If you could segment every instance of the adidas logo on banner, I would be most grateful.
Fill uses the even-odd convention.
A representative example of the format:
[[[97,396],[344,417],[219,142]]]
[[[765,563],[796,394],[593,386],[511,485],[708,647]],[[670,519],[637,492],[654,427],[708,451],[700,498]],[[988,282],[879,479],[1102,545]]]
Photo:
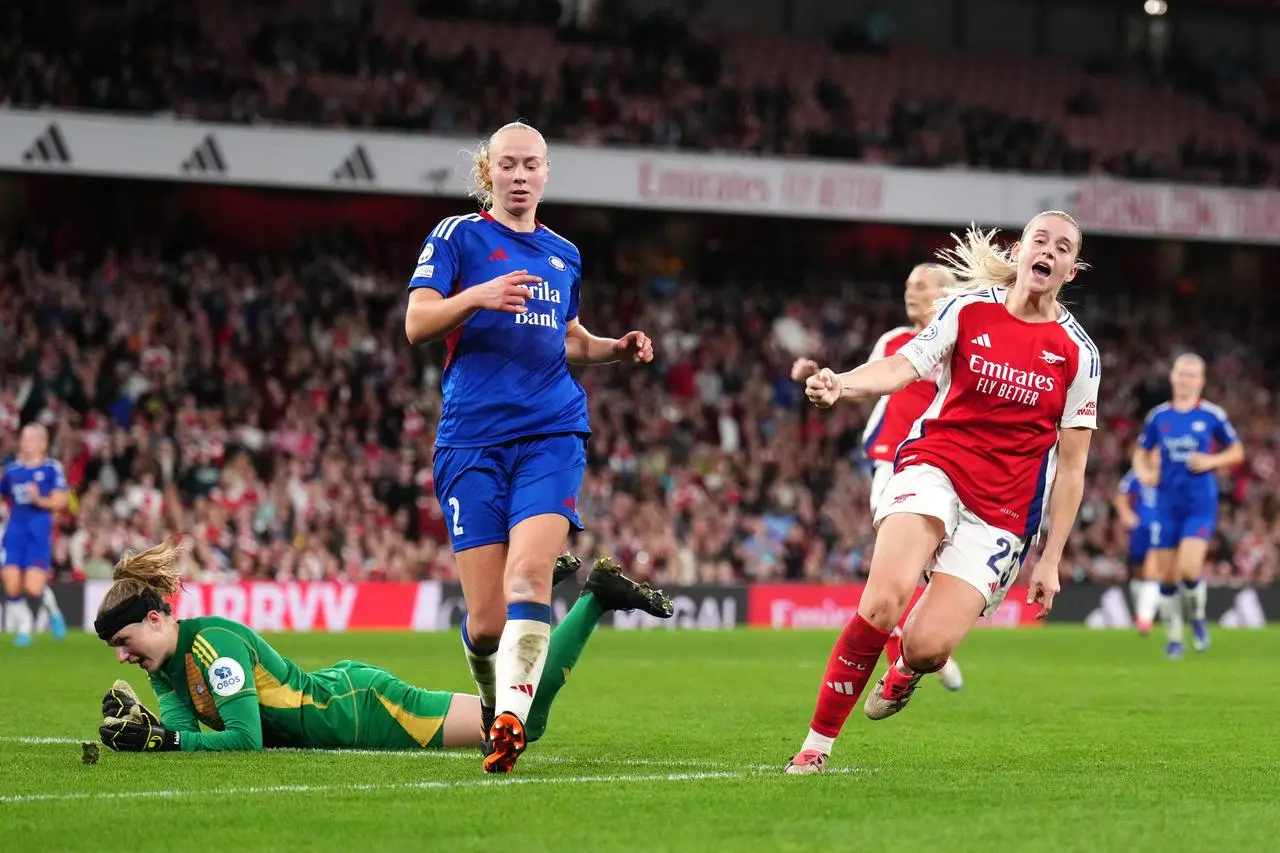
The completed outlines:
[[[227,170],[226,162],[213,135],[209,133],[181,164],[181,169],[184,173],[217,174],[225,174]]]
[[[70,165],[71,157],[64,136],[56,123],[51,123],[35,140],[31,146],[24,151],[23,156],[24,162],[36,165],[46,165],[51,164]]]
[[[353,151],[332,174],[333,180],[339,182],[349,181],[360,182],[372,182],[376,180],[376,176],[366,149],[362,144],[358,144]]]
[[[1127,629],[1133,627],[1133,622],[1128,600],[1122,587],[1110,587],[1099,598],[1098,606],[1085,617],[1085,624],[1092,629]]]

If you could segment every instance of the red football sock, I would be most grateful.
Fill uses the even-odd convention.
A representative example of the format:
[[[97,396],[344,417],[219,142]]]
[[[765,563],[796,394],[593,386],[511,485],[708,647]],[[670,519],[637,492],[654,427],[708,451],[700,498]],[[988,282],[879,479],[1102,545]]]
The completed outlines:
[[[870,624],[859,614],[855,614],[842,631],[833,648],[819,693],[811,728],[815,733],[833,738],[838,735],[872,674],[889,638],[889,632],[881,631]]]

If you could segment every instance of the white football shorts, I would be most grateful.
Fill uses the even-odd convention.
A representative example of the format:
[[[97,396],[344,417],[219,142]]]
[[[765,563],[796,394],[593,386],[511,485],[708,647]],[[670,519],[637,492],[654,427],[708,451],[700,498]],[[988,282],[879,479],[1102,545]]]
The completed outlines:
[[[935,466],[921,464],[910,466],[889,478],[879,499],[874,504],[874,525],[878,528],[884,518],[897,513],[912,513],[936,518],[943,522],[945,534],[926,576],[934,572],[952,575],[970,584],[982,594],[986,602],[982,615],[987,616],[997,609],[1016,580],[1025,554],[1031,544],[1018,535],[993,526],[978,518],[962,504],[946,474]]]

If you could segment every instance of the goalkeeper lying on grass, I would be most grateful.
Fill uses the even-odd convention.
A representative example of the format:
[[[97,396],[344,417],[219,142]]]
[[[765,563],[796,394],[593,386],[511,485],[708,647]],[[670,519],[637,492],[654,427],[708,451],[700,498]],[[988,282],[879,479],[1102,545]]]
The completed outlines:
[[[142,706],[127,682],[118,680],[103,700],[102,743],[117,751],[257,750],[266,747],[355,748],[372,749],[482,747],[481,699],[472,695],[431,691],[407,684],[386,671],[358,661],[344,661],[309,674],[279,654],[256,631],[220,616],[175,620],[166,600],[180,589],[176,547],[163,544],[122,559],[114,569],[114,583],[104,598],[94,625],[99,637],[115,648],[119,663],[135,663],[148,673],[159,702],[159,715]],[[544,734],[550,706],[604,612],[637,609],[665,619],[674,613],[669,596],[627,579],[608,558],[601,557],[589,575],[580,598],[552,634],[548,657],[525,728],[531,742]],[[565,579],[579,569],[578,559],[567,555],[556,562],[554,582]],[[200,731],[200,722],[214,731]]]

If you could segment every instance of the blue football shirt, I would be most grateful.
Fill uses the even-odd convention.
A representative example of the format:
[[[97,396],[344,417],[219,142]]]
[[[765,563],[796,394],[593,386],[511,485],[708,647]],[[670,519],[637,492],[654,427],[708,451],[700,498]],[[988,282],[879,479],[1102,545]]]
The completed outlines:
[[[438,447],[474,448],[535,436],[590,433],[586,393],[570,373],[566,352],[566,324],[578,317],[581,270],[581,256],[575,245],[541,224],[531,233],[513,231],[484,213],[449,217],[439,223],[423,243],[408,288],[429,287],[449,297],[508,272],[524,269],[543,280],[534,285],[523,315],[480,309],[446,339],[447,356],[442,378],[443,405],[435,442]]]
[[[1226,412],[1220,407],[1203,400],[1187,411],[1177,411],[1168,403],[1157,406],[1148,414],[1139,444],[1145,450],[1159,449],[1161,462],[1158,494],[1161,505],[1174,505],[1186,508],[1216,509],[1219,489],[1215,472],[1192,473],[1186,462],[1192,453],[1212,453],[1215,446],[1220,450],[1235,444],[1239,440]]]
[[[1131,507],[1139,519],[1139,527],[1147,527],[1156,520],[1157,498],[1157,488],[1143,485],[1133,470],[1129,470],[1122,479],[1119,486],[1120,492],[1128,498]]]
[[[66,490],[68,486],[62,466],[57,460],[46,459],[35,465],[27,465],[15,460],[6,463],[0,479],[0,496],[10,502],[9,529],[24,530],[41,539],[51,537],[53,528],[53,514],[50,510],[34,505],[34,499],[39,496],[47,497],[55,491]]]

